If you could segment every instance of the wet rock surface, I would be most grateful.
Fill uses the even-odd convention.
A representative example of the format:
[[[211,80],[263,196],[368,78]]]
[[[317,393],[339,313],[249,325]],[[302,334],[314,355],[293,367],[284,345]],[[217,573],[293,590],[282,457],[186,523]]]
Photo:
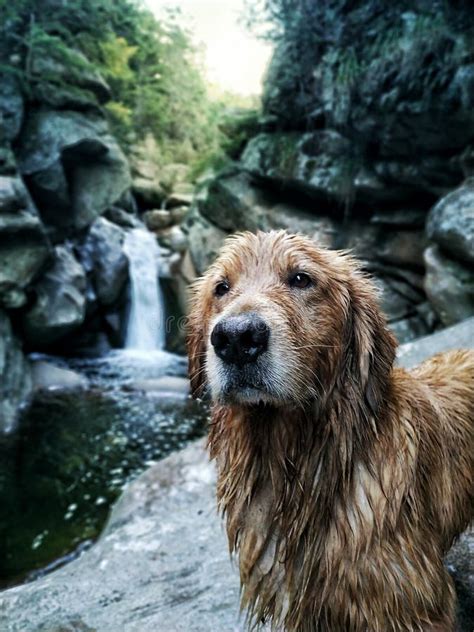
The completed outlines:
[[[130,186],[131,182],[128,164],[115,139],[110,135],[105,120],[98,116],[74,111],[57,111],[44,108],[29,113],[19,140],[18,159],[19,170],[26,181],[35,201],[42,210],[42,217],[47,224],[55,228],[57,234],[62,235],[84,228],[118,200]]]
[[[462,320],[474,314],[474,276],[472,270],[455,260],[444,255],[437,246],[431,246],[424,253],[426,272],[424,283],[426,293],[431,303],[444,325],[449,325]]]
[[[125,230],[101,216],[91,226],[86,238],[80,248],[78,248],[83,266],[90,275],[95,293],[99,301],[104,305],[111,305],[117,301],[128,279],[129,261],[123,249],[123,245],[125,237]]]
[[[7,308],[17,308],[25,304],[27,299],[25,291],[31,282],[38,277],[51,255],[51,249],[44,226],[21,179],[16,176],[0,176],[0,304]]]
[[[7,314],[0,308],[0,433],[10,431],[16,422],[21,404],[25,402],[30,395],[32,382],[29,365],[22,352],[20,339],[13,333],[11,322]]]
[[[62,246],[55,249],[53,265],[41,278],[35,286],[35,296],[33,304],[24,314],[22,322],[25,339],[36,346],[46,348],[80,326],[84,321],[86,310],[86,277],[85,272],[70,250]]]
[[[206,632],[213,629],[237,632],[246,630],[244,620],[238,616],[239,590],[238,572],[229,558],[223,526],[215,508],[215,470],[208,460],[203,441],[198,441],[154,466],[130,485],[113,509],[108,525],[99,542],[71,564],[35,582],[5,591],[0,596],[0,628],[6,632],[57,632],[65,629],[101,632],[157,632]],[[460,600],[458,632],[470,632],[473,623],[472,614],[474,587],[472,564],[473,535],[465,534],[448,555],[447,564],[455,579]],[[398,355],[401,364],[411,366],[439,350],[473,345],[473,319],[450,329],[402,347]]]
[[[63,367],[59,367],[51,362],[43,360],[36,360],[31,363],[31,371],[33,387],[36,390],[56,390],[83,389],[87,387],[88,383],[87,379],[82,375],[69,369]]]
[[[448,255],[469,265],[474,264],[474,178],[469,178],[463,185],[443,198],[430,212],[427,222],[427,232],[428,238],[438,244]]]

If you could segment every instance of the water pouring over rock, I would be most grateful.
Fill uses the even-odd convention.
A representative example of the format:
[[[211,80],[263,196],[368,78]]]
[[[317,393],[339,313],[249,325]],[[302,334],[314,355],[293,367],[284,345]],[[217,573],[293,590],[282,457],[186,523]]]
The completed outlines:
[[[128,232],[124,242],[124,250],[129,259],[130,265],[131,303],[125,346],[126,350],[154,351],[163,349],[165,344],[165,325],[163,296],[158,282],[159,264],[159,247],[154,235],[141,227]]]

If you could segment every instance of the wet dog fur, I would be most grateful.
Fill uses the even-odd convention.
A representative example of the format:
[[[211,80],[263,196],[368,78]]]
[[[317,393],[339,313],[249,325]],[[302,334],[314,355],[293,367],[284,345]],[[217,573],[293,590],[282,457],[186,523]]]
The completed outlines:
[[[188,337],[190,379],[195,396],[209,388],[213,402],[208,447],[218,469],[217,503],[225,515],[230,551],[238,553],[242,591],[242,607],[248,610],[251,624],[270,623],[274,629],[296,632],[381,632],[404,631],[445,632],[454,630],[455,598],[453,583],[441,559],[471,519],[473,504],[473,416],[474,352],[456,351],[437,355],[411,371],[393,367],[396,343],[379,308],[375,288],[350,256],[316,247],[308,238],[282,232],[247,234],[232,236],[206,274],[194,284],[191,298]],[[217,356],[209,338],[218,321],[244,313],[258,314],[270,328],[268,348],[255,362],[241,367],[227,365]],[[289,282],[298,271],[311,279],[307,287],[296,287]],[[215,291],[224,282],[226,293]]]

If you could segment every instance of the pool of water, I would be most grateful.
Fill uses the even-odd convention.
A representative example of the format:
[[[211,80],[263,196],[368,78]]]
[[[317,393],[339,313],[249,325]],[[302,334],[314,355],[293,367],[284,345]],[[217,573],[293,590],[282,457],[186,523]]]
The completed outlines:
[[[208,414],[206,406],[183,396],[174,397],[155,391],[139,390],[134,386],[164,375],[179,375],[185,371],[184,359],[168,354],[132,354],[121,352],[96,360],[68,361],[68,365],[87,376],[90,386],[87,390],[71,392],[51,391],[38,394],[29,408],[25,410],[15,432],[0,438],[0,586],[4,587],[35,578],[72,559],[93,542],[102,530],[111,506],[127,483],[147,467],[205,432]]]

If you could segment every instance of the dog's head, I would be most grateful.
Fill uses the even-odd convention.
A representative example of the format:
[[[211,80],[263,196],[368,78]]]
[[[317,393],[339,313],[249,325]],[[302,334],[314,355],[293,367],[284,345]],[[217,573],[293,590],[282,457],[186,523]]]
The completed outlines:
[[[300,406],[312,401],[324,401],[332,391],[355,388],[371,410],[375,410],[383,397],[395,352],[395,342],[377,305],[375,289],[349,257],[336,252],[317,248],[309,238],[282,232],[244,233],[230,237],[216,260],[204,276],[195,283],[192,294],[188,334],[189,367],[193,393],[198,394],[209,384],[212,398],[220,403],[250,406],[262,403],[273,406]]]

